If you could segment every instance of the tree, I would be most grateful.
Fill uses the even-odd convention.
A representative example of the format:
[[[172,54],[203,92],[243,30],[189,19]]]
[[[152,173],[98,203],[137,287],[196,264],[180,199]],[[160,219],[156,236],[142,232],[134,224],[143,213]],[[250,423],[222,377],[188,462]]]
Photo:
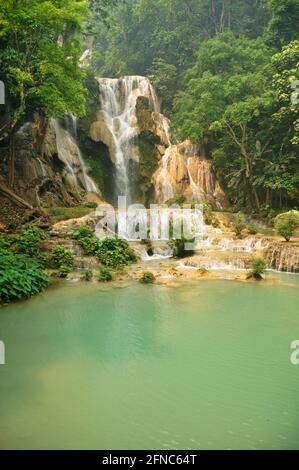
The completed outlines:
[[[268,28],[270,41],[272,42],[279,48],[283,45],[285,45],[294,40],[298,39],[299,10],[299,4],[297,0],[269,0],[269,5],[272,12],[272,17]]]
[[[272,59],[274,70],[273,84],[276,95],[277,106],[278,108],[274,116],[279,124],[283,129],[288,131],[287,134],[288,143],[298,146],[299,144],[299,62],[299,40],[296,40],[283,47],[282,51],[274,55]]]
[[[251,277],[252,277],[257,280],[261,280],[264,273],[266,269],[267,265],[266,261],[262,258],[255,258],[252,260],[250,273]]]
[[[195,141],[199,141],[206,137],[215,142],[225,151],[225,147],[230,146],[235,154],[233,169],[235,178],[237,173],[243,184],[247,197],[247,202],[250,207],[260,208],[260,200],[255,179],[255,169],[267,150],[268,136],[259,134],[257,123],[266,118],[272,105],[273,98],[270,86],[271,69],[269,65],[271,54],[267,47],[261,39],[251,40],[244,38],[237,38],[231,33],[227,32],[219,35],[203,44],[199,49],[195,66],[186,73],[188,81],[186,89],[183,93],[179,94],[175,102],[175,115],[174,122],[177,129],[179,138],[190,138]],[[236,182],[236,189],[240,183],[239,178]],[[230,172],[226,177],[231,178]]]
[[[199,44],[213,37],[220,32],[231,30],[238,34],[245,34],[252,38],[259,36],[267,24],[269,17],[269,11],[266,0],[127,0],[123,2],[119,1],[111,14],[111,20],[108,28],[104,23],[99,23],[97,29],[97,40],[94,44],[93,66],[97,74],[104,76],[116,76],[133,74],[144,75],[149,74],[158,80],[156,84],[162,86],[160,93],[163,93],[168,86],[165,106],[168,113],[172,112],[171,104],[177,91],[183,88],[185,71],[193,65]],[[170,80],[167,84],[164,79],[167,68],[170,73],[170,79],[176,72],[176,81]]]
[[[289,242],[291,238],[299,227],[299,212],[297,211],[289,211],[289,212],[278,215],[275,220],[275,228],[278,234],[279,235],[285,238],[286,241]]]
[[[48,117],[62,117],[67,111],[72,112],[80,116],[85,113],[85,98],[84,73],[79,67],[79,59],[81,52],[81,43],[79,34],[83,28],[85,15],[87,14],[87,4],[85,0],[80,1],[72,0],[29,0],[25,2],[18,0],[6,0],[1,4],[0,23],[2,27],[0,38],[0,58],[1,80],[5,83],[7,92],[5,120],[1,122],[0,135],[0,140],[9,140],[10,144],[9,177],[9,185],[13,188],[14,180],[14,136],[16,128],[24,117],[36,112]]]
[[[30,109],[38,110],[43,109],[49,116],[62,117],[66,111],[71,111],[81,116],[84,112],[84,75],[78,64],[81,51],[81,43],[78,34],[83,30],[84,17],[87,13],[87,4],[85,0],[80,1],[70,0],[29,0],[25,2],[17,0],[9,0],[4,2],[1,13],[0,24],[2,24],[0,61],[2,77],[8,91],[8,102],[11,111],[8,126],[10,130],[14,128],[24,114]],[[6,136],[2,129],[1,138]]]
[[[168,64],[164,59],[158,58],[153,60],[152,67],[148,71],[147,75],[156,90],[158,95],[162,98],[162,102],[163,112],[170,114],[172,107],[172,103],[176,90],[178,86],[177,79],[177,71],[176,66],[172,64]]]

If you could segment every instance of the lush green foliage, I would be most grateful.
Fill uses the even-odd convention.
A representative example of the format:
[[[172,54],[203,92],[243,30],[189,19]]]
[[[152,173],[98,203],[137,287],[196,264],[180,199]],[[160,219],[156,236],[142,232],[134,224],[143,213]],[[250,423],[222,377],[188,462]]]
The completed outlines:
[[[1,27],[0,42],[0,59],[1,79],[5,82],[8,95],[9,117],[6,131],[10,132],[28,110],[45,110],[49,116],[63,117],[66,111],[71,111],[79,115],[84,115],[85,105],[84,74],[79,67],[79,60],[81,52],[81,42],[79,34],[83,30],[84,18],[87,14],[87,2],[83,0],[33,0],[21,1],[7,0],[1,3],[0,23]]]
[[[80,241],[84,239],[90,239],[94,237],[95,235],[94,230],[87,226],[83,226],[74,230],[72,236],[75,239]]]
[[[30,225],[22,228],[19,232],[12,235],[0,236],[0,249],[7,249],[11,251],[16,253],[25,254],[36,258],[40,258],[38,249],[41,241],[45,239],[45,234],[43,231],[36,227]]]
[[[86,226],[77,229],[73,231],[72,237],[77,240],[79,241],[80,245],[82,248],[85,255],[88,256],[95,255],[96,252],[98,247],[98,241],[95,236],[95,232],[90,228]]]
[[[61,264],[59,267],[59,269],[58,274],[60,278],[66,278],[71,271],[72,271],[72,267],[69,265],[65,264]]]
[[[37,227],[32,226],[28,226],[24,228],[20,231],[21,232],[11,237],[12,244],[11,245],[12,249],[18,253],[21,253],[36,257],[38,253],[38,249],[41,241],[45,239],[45,233]]]
[[[115,269],[121,269],[132,262],[136,261],[136,256],[133,249],[131,248],[126,240],[111,238],[106,238],[98,241],[98,245],[96,251],[96,256],[100,261],[103,264],[108,267]]]
[[[73,231],[73,238],[78,240],[84,252],[88,256],[92,255],[96,256],[99,261],[106,266],[115,269],[120,269],[133,262],[136,261],[136,256],[133,249],[129,245],[127,241],[122,239],[112,238],[97,239],[93,230],[85,226],[86,227],[81,227]]]
[[[275,228],[278,234],[279,235],[285,238],[286,241],[289,242],[291,238],[299,227],[299,211],[289,211],[289,212],[278,215],[275,219]]]
[[[184,91],[176,97],[174,123],[179,137],[209,142],[217,172],[232,201],[240,207],[259,210],[264,204],[281,208],[285,205],[290,205],[298,199],[299,186],[298,137],[298,117],[299,107],[295,100],[292,105],[291,96],[295,96],[296,92],[292,85],[298,77],[299,49],[297,40],[290,43],[280,52],[276,53],[275,49],[269,47],[265,38],[250,39],[243,36],[237,37],[231,32],[224,32],[205,42],[199,47],[195,65],[186,72],[187,85]]]
[[[270,40],[278,47],[286,44],[298,38],[299,10],[299,4],[297,0],[268,0],[272,11],[272,17],[269,24]]]
[[[41,242],[45,237],[44,232],[36,227],[30,225],[22,228],[17,234],[0,236],[0,303],[5,303],[29,297],[36,294],[48,285],[48,277],[43,271],[42,265],[43,263],[43,258],[39,250],[39,246]]]
[[[38,293],[48,285],[48,279],[46,275],[43,271],[39,263],[27,255],[13,253],[8,251],[0,250],[0,303],[6,303],[29,297]]]
[[[113,280],[113,275],[111,269],[110,269],[106,267],[101,267],[99,272],[98,281],[101,282],[109,282]]]
[[[251,0],[231,0],[230,2],[219,0],[126,0],[113,9],[111,22],[108,28],[100,24],[98,28],[98,39],[95,45],[94,66],[99,74],[105,76],[115,76],[135,74],[150,76],[154,83],[162,100],[164,110],[171,111],[173,99],[176,93],[183,85],[185,71],[193,63],[198,44],[229,28],[238,34],[243,32],[254,38],[260,34],[270,17],[270,13],[267,7],[267,0],[256,0],[253,9]]]
[[[58,269],[68,267],[71,271],[74,265],[74,256],[73,251],[68,248],[64,247],[65,246],[58,245],[53,248],[49,258],[49,263],[51,268]]]
[[[266,261],[262,258],[254,258],[251,264],[250,273],[252,276],[253,277],[258,280],[262,278],[262,274],[265,272],[267,265]]]
[[[155,281],[155,277],[153,273],[151,272],[144,272],[141,277],[140,280],[141,283],[146,284],[153,284]]]

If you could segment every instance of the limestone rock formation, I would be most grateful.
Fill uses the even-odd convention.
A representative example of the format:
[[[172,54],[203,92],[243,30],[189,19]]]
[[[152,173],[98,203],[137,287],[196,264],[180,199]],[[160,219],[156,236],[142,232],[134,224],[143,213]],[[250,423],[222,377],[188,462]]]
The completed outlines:
[[[15,135],[15,153],[14,176],[12,184],[9,189],[20,198],[24,200],[29,206],[38,207],[69,206],[78,203],[86,192],[98,192],[99,190],[87,173],[75,136],[68,127],[68,123],[56,120],[45,121],[37,113],[31,121],[27,122],[18,129]],[[10,222],[7,218],[10,213],[14,214],[14,200],[2,193],[1,202],[3,209],[1,213],[1,222]],[[1,184],[8,185],[8,171],[9,157],[8,152],[1,160]]]
[[[215,174],[212,168],[212,164],[211,160],[202,159],[199,153],[199,146],[195,145],[190,141],[187,140],[179,144],[168,147],[162,159],[158,169],[153,175],[152,180],[155,190],[156,201],[160,203],[164,202],[178,195],[185,195],[189,199],[200,201],[207,201],[211,203],[214,208],[223,209],[228,207],[229,203],[225,194],[216,178]]]
[[[280,271],[287,272],[299,273],[299,243],[297,242],[288,243],[282,242],[278,242],[270,244],[266,252],[266,257],[268,261],[270,268]]]

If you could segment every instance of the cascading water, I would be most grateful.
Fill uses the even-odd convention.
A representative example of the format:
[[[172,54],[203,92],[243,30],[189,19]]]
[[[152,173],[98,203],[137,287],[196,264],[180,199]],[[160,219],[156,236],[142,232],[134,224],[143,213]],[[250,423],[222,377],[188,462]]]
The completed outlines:
[[[170,182],[167,169],[168,163],[170,156],[170,148],[168,148],[162,158],[162,163],[161,180],[161,184],[163,195],[164,201],[170,200],[174,195],[173,188],[171,182]]]
[[[129,165],[131,161],[139,162],[139,156],[138,149],[134,142],[134,138],[138,134],[138,130],[136,112],[136,104],[138,97],[142,96],[148,98],[151,111],[160,113],[160,105],[156,94],[150,82],[147,78],[139,76],[127,76],[120,79],[98,78],[101,100],[101,109],[104,121],[109,133],[111,134],[114,150],[112,157],[115,163],[116,171],[116,188],[118,195],[126,196],[130,201],[132,194],[132,189],[130,185]]]
[[[76,189],[83,188],[88,192],[98,193],[99,191],[93,180],[87,174],[86,169],[81,152],[76,142],[77,132],[77,120],[75,116],[71,115],[67,115],[65,121],[66,128],[62,126],[61,122],[56,119],[52,120],[55,129],[57,150],[59,158],[65,165],[65,176],[67,179]]]

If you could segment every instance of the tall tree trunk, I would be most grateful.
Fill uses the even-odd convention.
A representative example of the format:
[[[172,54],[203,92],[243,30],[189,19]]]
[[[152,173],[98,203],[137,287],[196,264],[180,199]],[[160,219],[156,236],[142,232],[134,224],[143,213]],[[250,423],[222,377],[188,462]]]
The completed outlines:
[[[15,131],[16,130],[12,129],[10,137],[9,152],[8,172],[8,183],[10,188],[13,188],[14,184],[15,174]]]
[[[260,203],[258,194],[256,189],[253,183],[251,182],[252,189],[254,197],[256,209],[257,208],[259,211],[260,207]]]
[[[222,7],[220,21],[219,31],[222,32],[224,32],[225,28],[225,0],[223,0],[222,3]]]

